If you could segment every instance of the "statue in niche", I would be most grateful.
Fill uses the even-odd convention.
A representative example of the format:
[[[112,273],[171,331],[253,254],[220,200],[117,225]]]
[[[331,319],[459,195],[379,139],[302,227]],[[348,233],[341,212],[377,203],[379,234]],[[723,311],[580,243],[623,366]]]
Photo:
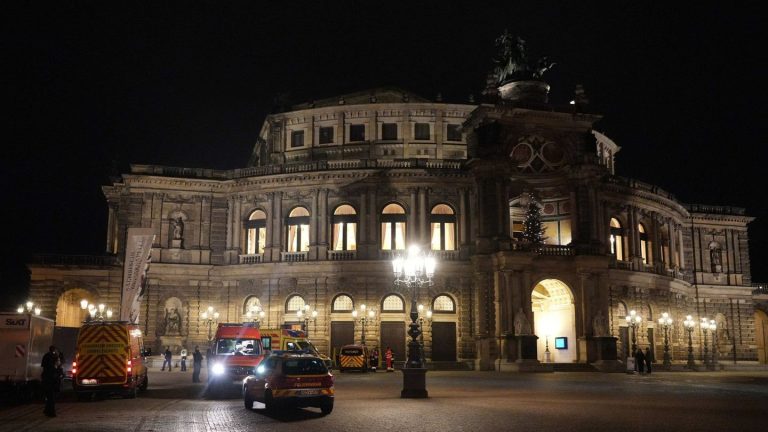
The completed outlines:
[[[722,273],[722,250],[719,244],[714,242],[710,244],[710,255],[711,267],[712,273]]]
[[[184,223],[181,217],[177,217],[171,221],[172,225],[172,234],[174,240],[181,240],[183,237],[184,227]]]
[[[165,309],[164,328],[164,335],[180,335],[181,323],[181,316],[177,307],[171,307]]]
[[[532,334],[531,327],[530,323],[521,306],[515,315],[514,321],[514,325],[515,335],[519,336]]]
[[[609,336],[608,331],[608,324],[606,319],[602,313],[602,311],[598,311],[596,315],[594,316],[592,324],[593,326],[593,336],[596,337]]]

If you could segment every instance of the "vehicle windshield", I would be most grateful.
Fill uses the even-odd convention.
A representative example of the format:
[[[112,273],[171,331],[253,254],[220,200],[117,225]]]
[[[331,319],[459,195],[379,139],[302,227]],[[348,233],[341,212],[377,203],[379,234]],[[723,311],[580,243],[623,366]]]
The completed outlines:
[[[316,355],[318,355],[318,351],[317,350],[311,342],[307,341],[296,341],[295,344],[299,347],[292,347],[290,342],[288,345],[289,349],[297,349],[302,351],[306,351]]]
[[[321,359],[315,358],[301,358],[299,359],[285,359],[283,366],[283,373],[287,375],[310,375],[327,374],[327,368]]]
[[[217,340],[216,349],[216,354],[221,355],[262,355],[260,339],[246,339],[224,338]]]

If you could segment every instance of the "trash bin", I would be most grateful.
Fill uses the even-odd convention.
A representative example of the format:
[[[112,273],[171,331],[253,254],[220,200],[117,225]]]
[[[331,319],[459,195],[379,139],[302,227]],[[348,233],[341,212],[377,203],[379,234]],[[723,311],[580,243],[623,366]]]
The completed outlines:
[[[631,374],[635,373],[635,368],[636,370],[635,363],[635,358],[633,357],[627,357],[626,362],[626,373],[630,373]]]

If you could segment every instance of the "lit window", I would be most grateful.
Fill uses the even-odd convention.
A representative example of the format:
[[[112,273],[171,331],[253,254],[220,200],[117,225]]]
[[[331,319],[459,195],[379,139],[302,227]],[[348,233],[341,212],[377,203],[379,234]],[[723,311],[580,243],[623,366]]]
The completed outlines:
[[[624,253],[624,240],[623,231],[620,222],[615,218],[611,218],[610,223],[610,237],[609,237],[611,252],[616,258],[618,260],[626,260]]]
[[[447,205],[443,204],[438,204],[432,209],[430,217],[431,229],[431,250],[456,250],[456,233],[455,235],[456,218],[453,209]]]
[[[263,254],[266,240],[266,213],[260,210],[255,210],[249,217],[248,221],[245,222],[246,236],[246,254]]]
[[[430,123],[415,123],[414,128],[414,139],[419,140],[430,140]]]
[[[337,251],[350,250],[348,251],[356,250],[357,217],[355,209],[349,205],[340,205],[335,210],[332,218],[333,230],[332,249]]]
[[[286,303],[286,311],[287,313],[291,312],[295,312],[299,310],[304,310],[305,301],[303,297],[299,295],[294,295],[289,297]]]
[[[638,224],[637,228],[639,233],[640,245],[642,260],[644,264],[650,264],[652,259],[651,254],[651,243],[647,232],[643,224]]]
[[[382,250],[405,250],[406,220],[405,210],[400,205],[392,203],[387,205],[382,211],[381,218],[381,246]]]
[[[287,239],[286,243],[288,252],[303,252],[309,250],[309,212],[303,207],[295,207],[290,213],[286,221],[286,229]]]
[[[432,310],[436,312],[455,312],[455,304],[452,298],[446,295],[440,295],[435,298],[433,302],[433,306]]]
[[[544,243],[554,245],[567,245],[572,242],[571,223],[570,219],[562,219],[558,220],[542,221],[542,226],[544,229],[544,234],[545,236]]]
[[[347,295],[337,295],[332,304],[332,311],[334,312],[353,311],[353,301],[351,297]]]
[[[382,312],[404,312],[404,303],[401,297],[394,295],[389,295],[383,300],[382,305]]]

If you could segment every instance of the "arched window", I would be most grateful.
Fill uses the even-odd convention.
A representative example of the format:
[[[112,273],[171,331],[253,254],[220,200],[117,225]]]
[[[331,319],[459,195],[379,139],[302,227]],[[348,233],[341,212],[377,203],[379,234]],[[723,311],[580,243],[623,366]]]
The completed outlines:
[[[611,253],[615,256],[617,260],[625,261],[626,259],[624,252],[624,239],[623,230],[621,224],[617,218],[611,218],[610,223],[610,247]]]
[[[384,207],[381,216],[381,246],[382,250],[405,250],[406,226],[406,213],[402,206],[392,203]]]
[[[643,224],[638,224],[637,228],[639,233],[640,244],[641,254],[642,260],[644,264],[650,264],[651,260],[651,251],[650,247],[651,243],[647,232]]]
[[[332,249],[338,251],[349,251],[356,250],[356,240],[357,224],[358,218],[355,210],[352,206],[344,204],[337,207],[334,211],[332,219],[333,229],[333,238]]]
[[[288,252],[303,252],[309,250],[309,213],[307,209],[303,207],[295,207],[289,214],[286,220],[286,243]]]
[[[246,254],[263,254],[266,240],[266,214],[261,210],[255,210],[250,215],[248,219],[244,224],[244,227],[246,231]]]
[[[723,268],[722,263],[722,249],[721,245],[717,242],[712,241],[709,245],[711,273],[721,273]]]
[[[456,217],[452,208],[444,204],[439,204],[434,206],[430,214],[431,232],[431,250],[456,250]]]
[[[440,295],[434,298],[432,308],[433,312],[438,313],[455,313],[456,309],[454,300],[448,295]]]
[[[303,310],[306,303],[303,297],[299,295],[292,295],[287,299],[285,309],[285,313],[294,313],[299,310]]]
[[[340,294],[333,300],[332,305],[332,312],[351,312],[353,309],[353,301],[351,297],[345,294]]]
[[[393,294],[390,295],[386,296],[382,302],[382,312],[404,312],[404,301],[400,296]]]

